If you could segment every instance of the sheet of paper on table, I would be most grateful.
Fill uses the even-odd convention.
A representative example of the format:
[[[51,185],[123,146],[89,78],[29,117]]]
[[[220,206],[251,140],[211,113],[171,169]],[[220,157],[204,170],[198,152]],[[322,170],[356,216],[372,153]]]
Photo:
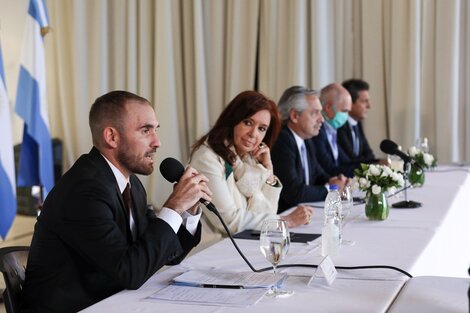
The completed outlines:
[[[149,296],[146,300],[161,301],[173,302],[182,304],[213,305],[237,307],[246,307],[254,305],[264,296],[268,289],[261,288],[241,289],[217,288],[206,288],[175,285],[170,285]]]

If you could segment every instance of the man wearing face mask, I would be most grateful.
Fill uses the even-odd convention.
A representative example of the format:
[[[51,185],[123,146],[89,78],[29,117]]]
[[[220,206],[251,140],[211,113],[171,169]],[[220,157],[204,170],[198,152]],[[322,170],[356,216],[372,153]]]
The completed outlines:
[[[329,175],[334,176],[343,174],[348,177],[354,177],[354,169],[359,165],[351,160],[338,144],[337,135],[337,130],[347,122],[348,118],[348,113],[351,109],[352,103],[351,97],[348,91],[338,83],[333,83],[324,87],[321,91],[320,98],[323,108],[322,112],[325,122],[320,130],[320,134],[312,139],[315,145],[316,157],[321,166]]]

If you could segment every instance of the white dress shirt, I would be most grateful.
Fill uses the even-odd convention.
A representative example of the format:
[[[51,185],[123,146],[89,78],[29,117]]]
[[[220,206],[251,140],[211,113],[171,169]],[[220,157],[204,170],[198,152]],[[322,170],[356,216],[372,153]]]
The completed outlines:
[[[336,162],[338,161],[338,155],[337,136],[337,130],[327,123],[324,123],[323,126],[325,129],[328,141],[329,144],[332,150],[333,156]]]

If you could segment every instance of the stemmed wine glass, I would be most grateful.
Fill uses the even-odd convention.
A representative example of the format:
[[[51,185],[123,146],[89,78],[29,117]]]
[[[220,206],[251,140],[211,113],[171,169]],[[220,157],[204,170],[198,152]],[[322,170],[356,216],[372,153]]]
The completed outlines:
[[[260,234],[260,249],[262,253],[269,262],[273,264],[274,276],[273,285],[266,295],[277,297],[283,297],[292,295],[294,291],[288,291],[277,289],[277,267],[288,251],[290,243],[290,234],[286,222],[281,219],[268,219],[263,222]]]
[[[339,231],[340,243],[342,245],[353,245],[354,243],[353,241],[345,240],[343,238],[343,230],[344,222],[346,218],[351,212],[353,205],[353,196],[351,191],[351,187],[349,185],[345,185],[343,189],[341,190],[340,195],[342,204],[342,208],[340,216],[340,227]]]

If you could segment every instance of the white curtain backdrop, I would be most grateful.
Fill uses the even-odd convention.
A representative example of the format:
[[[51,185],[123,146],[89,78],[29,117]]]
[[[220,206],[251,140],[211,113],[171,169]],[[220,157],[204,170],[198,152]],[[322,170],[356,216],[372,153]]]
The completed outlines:
[[[157,152],[156,164],[169,155],[186,162],[191,144],[211,127],[226,104],[240,91],[256,88],[277,102],[284,89],[296,83],[318,89],[329,83],[355,77],[370,82],[373,105],[364,127],[376,154],[381,155],[378,146],[382,139],[389,138],[407,148],[419,137],[428,137],[432,151],[441,163],[470,162],[470,93],[468,89],[470,73],[470,7],[467,0],[155,0],[47,0],[52,31],[45,37],[50,121],[53,136],[63,139],[66,171],[81,154],[91,149],[91,138],[88,125],[88,111],[95,98],[110,90],[125,89],[146,97],[154,104],[161,127],[159,131],[163,146]],[[26,0],[16,1],[0,0],[1,34],[9,85],[16,84],[13,62],[16,47],[13,36],[7,36],[7,45],[3,39],[5,33],[16,34],[20,42],[22,31],[11,20],[25,17],[7,16],[9,11],[18,15],[20,10],[10,10],[11,6],[25,6]],[[149,178],[143,178],[151,202],[160,207],[173,187],[164,181],[157,170]],[[9,86],[10,97],[17,91]],[[22,125],[18,125],[16,132],[21,132]]]

